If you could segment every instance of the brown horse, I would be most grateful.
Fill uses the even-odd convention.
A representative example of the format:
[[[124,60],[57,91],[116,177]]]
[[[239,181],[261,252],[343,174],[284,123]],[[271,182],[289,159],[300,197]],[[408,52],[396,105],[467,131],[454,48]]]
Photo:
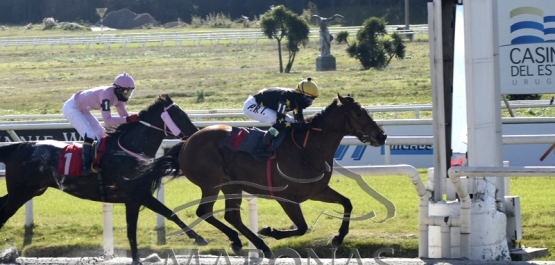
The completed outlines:
[[[341,204],[344,208],[343,220],[338,235],[333,238],[332,245],[340,246],[348,232],[352,205],[349,199],[340,194],[328,185],[331,177],[334,155],[341,141],[346,134],[354,135],[362,142],[377,147],[384,144],[387,136],[381,127],[377,125],[365,109],[351,97],[343,97],[339,96],[320,113],[316,114],[310,121],[314,128],[319,128],[308,132],[291,131],[276,150],[274,159],[270,161],[273,178],[270,184],[267,178],[267,163],[258,161],[248,154],[219,147],[233,127],[220,125],[209,126],[192,135],[182,146],[178,157],[180,169],[189,180],[201,188],[202,198],[196,212],[197,215],[226,234],[232,242],[231,247],[236,254],[241,255],[242,246],[238,233],[215,218],[212,214],[214,204],[221,189],[225,197],[225,220],[231,224],[269,258],[273,258],[273,253],[263,241],[243,224],[239,210],[242,200],[242,191],[261,197],[276,199],[297,228],[290,230],[278,230],[268,227],[261,229],[258,234],[279,239],[306,234],[308,227],[301,210],[300,203],[310,200]],[[166,170],[162,167],[171,163],[175,166],[170,157],[167,156],[152,164],[146,174],[162,174]]]

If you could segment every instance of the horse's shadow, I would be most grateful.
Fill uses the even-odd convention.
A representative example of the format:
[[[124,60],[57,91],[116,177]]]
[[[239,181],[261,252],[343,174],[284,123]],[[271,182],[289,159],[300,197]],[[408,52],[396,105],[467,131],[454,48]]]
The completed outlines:
[[[33,240],[34,232],[34,225],[30,225],[32,226],[25,226],[24,238],[22,248],[23,249],[27,246],[31,244]]]

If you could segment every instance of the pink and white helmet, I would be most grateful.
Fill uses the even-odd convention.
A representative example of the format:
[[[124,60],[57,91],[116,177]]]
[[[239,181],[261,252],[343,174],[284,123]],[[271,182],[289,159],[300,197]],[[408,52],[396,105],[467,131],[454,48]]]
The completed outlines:
[[[119,87],[133,89],[135,88],[135,83],[132,77],[128,75],[128,74],[124,72],[124,73],[116,77],[114,81],[114,85]]]

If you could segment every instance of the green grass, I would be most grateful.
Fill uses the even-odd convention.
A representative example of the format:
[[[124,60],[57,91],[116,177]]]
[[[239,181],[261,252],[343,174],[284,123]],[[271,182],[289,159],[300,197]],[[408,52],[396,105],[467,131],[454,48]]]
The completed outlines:
[[[12,245],[23,251],[25,256],[78,256],[87,253],[100,255],[103,244],[103,224],[101,203],[78,199],[57,190],[49,189],[45,194],[34,199],[35,226],[27,231],[24,227],[25,220],[24,207],[17,212],[5,225],[0,236],[3,246]],[[330,186],[350,198],[353,204],[353,216],[358,217],[374,211],[377,215],[372,220],[356,221],[351,222],[349,234],[346,238],[344,244],[338,251],[338,257],[349,253],[349,248],[357,248],[363,257],[371,257],[375,250],[382,248],[394,248],[396,257],[418,257],[418,197],[408,177],[398,176],[375,176],[364,178],[367,183],[396,206],[396,216],[382,223],[375,222],[386,219],[387,211],[383,205],[365,193],[353,180],[343,177],[333,177],[330,182]],[[511,178],[511,194],[520,196],[524,239],[518,242],[527,247],[548,248],[552,254],[543,260],[555,260],[555,233],[553,229],[555,225],[552,199],[549,195],[555,183],[554,178],[536,178]],[[306,254],[305,247],[313,248],[320,257],[329,257],[331,240],[337,233],[341,220],[325,214],[339,216],[343,209],[340,205],[309,201],[301,205],[309,228],[307,234],[300,237],[280,240],[265,238],[265,242],[274,250],[287,247],[295,249],[302,255]],[[198,248],[200,252],[217,254],[220,249],[225,249],[232,255],[227,237],[207,223],[203,222],[193,228],[211,243],[203,247],[194,246],[191,240],[182,235],[167,236],[166,244],[159,246],[155,214],[146,208],[139,215],[138,242],[142,255],[148,255],[152,251],[163,252],[171,248],[180,254],[188,249]],[[165,182],[166,205],[172,209],[180,205],[200,198],[200,190],[186,179]],[[278,204],[272,200],[258,199],[259,228],[266,226],[282,229],[289,228],[292,224]],[[114,204],[113,213],[114,235],[116,250],[120,254],[129,249],[126,234],[125,210],[122,204]],[[196,206],[177,213],[185,223],[190,224],[196,219]],[[176,224],[166,221],[166,234],[179,230]],[[248,221],[248,203],[244,200],[242,206],[242,219]],[[0,194],[6,194],[4,181],[0,181]],[[241,235],[244,249],[248,248],[248,241]],[[425,181],[427,172],[420,169],[421,178]],[[223,203],[218,200],[215,209],[223,209]],[[217,219],[224,220],[222,214],[216,214]]]
[[[374,106],[387,105],[431,104],[431,84],[429,76],[429,59],[428,44],[424,42],[407,43],[407,60],[393,60],[388,68],[379,70],[362,70],[359,61],[347,56],[344,45],[332,44],[332,54],[337,58],[337,71],[315,72],[315,61],[319,53],[317,45],[311,42],[298,53],[291,74],[280,74],[276,43],[203,45],[197,46],[174,46],[162,47],[156,46],[123,48],[119,47],[101,48],[49,48],[10,50],[0,50],[3,58],[0,62],[0,115],[35,114],[50,114],[61,113],[61,106],[74,92],[100,85],[111,85],[115,76],[126,70],[136,80],[137,88],[129,104],[129,111],[138,111],[151,104],[153,98],[158,94],[167,93],[184,109],[239,109],[248,95],[256,92],[264,87],[277,86],[292,88],[303,78],[312,77],[322,90],[322,96],[315,102],[315,106],[327,106],[337,94],[351,94],[364,105]],[[544,117],[555,116],[554,108],[543,108],[532,111],[524,109],[515,110],[517,117]],[[373,113],[376,119],[393,119],[393,113]],[[205,101],[197,103],[197,92],[203,90],[205,95]],[[413,112],[400,113],[399,118],[413,118]],[[431,118],[431,112],[423,112],[420,118]],[[502,116],[509,116],[505,110]]]
[[[370,106],[385,105],[430,104],[431,98],[428,42],[407,43],[407,60],[393,60],[389,68],[362,70],[359,62],[346,56],[345,45],[332,44],[332,54],[337,58],[337,71],[315,72],[315,60],[319,54],[318,45],[311,42],[298,53],[291,74],[279,74],[276,43],[168,46],[162,47],[155,46],[122,48],[116,45],[106,48],[99,46],[88,49],[83,47],[26,49],[17,50],[0,48],[0,115],[61,113],[62,104],[76,91],[100,85],[110,85],[115,77],[123,71],[130,73],[137,81],[137,88],[129,104],[129,111],[138,111],[151,104],[155,95],[167,93],[185,110],[208,109],[239,109],[249,94],[270,86],[294,87],[302,78],[312,77],[322,90],[322,96],[315,102],[315,106],[327,106],[337,94],[352,94],[361,104]],[[13,245],[29,256],[58,256],[79,255],[92,249],[98,253],[102,247],[102,223],[101,204],[77,199],[56,190],[50,190],[35,200],[35,228],[25,230],[23,207],[2,229],[0,235],[2,246]],[[417,256],[417,196],[407,177],[367,177],[366,181],[395,204],[397,208],[397,216],[384,223],[364,222],[352,222],[350,232],[340,253],[344,253],[351,247],[359,248],[363,256],[371,256],[374,250],[385,247],[395,247],[395,256],[413,257]],[[546,178],[512,178],[512,194],[521,196],[524,238],[521,244],[532,247],[548,247],[553,254],[554,246],[553,180]],[[265,241],[273,248],[294,247],[303,255],[306,245],[314,248],[321,257],[328,257],[329,242],[339,227],[339,220],[325,216],[318,218],[321,212],[332,213],[343,210],[337,206],[309,202],[302,205],[311,231],[306,236],[278,241],[266,238]],[[141,212],[139,223],[139,248],[145,252],[152,249],[159,251],[170,248],[178,250],[196,248],[185,236],[168,236],[166,245],[158,246],[154,213],[146,210]],[[379,221],[385,215],[383,207],[363,193],[347,179],[333,177],[331,185],[353,200],[355,217],[375,210]],[[185,202],[199,198],[198,188],[183,180],[176,180],[166,185],[166,204],[172,209]],[[270,225],[277,228],[288,228],[291,224],[276,202],[259,200],[260,226]],[[226,237],[205,222],[194,228],[212,243],[200,251],[213,253],[230,245]],[[114,205],[114,230],[117,249],[125,251],[129,248],[125,233],[124,206]],[[553,108],[540,108],[532,110],[516,109],[517,117],[555,116]],[[0,32],[0,36],[83,34],[77,33],[9,30]],[[178,214],[187,224],[195,219],[194,208]],[[375,119],[393,119],[393,113],[373,113]],[[177,225],[167,222],[167,232],[176,231]],[[399,113],[399,118],[413,118],[414,113]],[[202,90],[205,101],[197,103],[197,95]],[[6,194],[5,184],[0,183],[0,194]],[[421,118],[431,118],[431,113],[421,113]],[[552,253],[546,260],[555,260]],[[243,238],[245,249],[248,242]]]
[[[34,199],[35,225],[32,230],[33,235],[25,237],[25,212],[23,207],[7,222],[0,237],[4,245],[13,245],[29,256],[72,255],[73,248],[67,249],[67,246],[78,246],[80,250],[88,248],[101,249],[103,242],[102,204],[79,199],[57,190],[50,189],[43,195]],[[369,256],[378,248],[394,246],[398,244],[413,246],[405,252],[395,252],[404,256],[417,256],[417,195],[407,177],[366,177],[367,183],[395,204],[397,208],[397,216],[383,223],[376,223],[370,220],[351,222],[351,229],[341,252],[357,245],[362,255]],[[324,215],[320,216],[322,212],[339,217],[343,210],[340,205],[308,201],[301,205],[310,230],[305,236],[278,241],[270,238],[264,239],[272,249],[287,247],[298,249],[299,253],[304,253],[307,244],[324,254],[331,239],[336,234],[341,221],[335,217]],[[154,213],[147,209],[139,215],[138,242],[140,248],[160,250],[171,248],[177,250],[197,248],[186,236],[168,236],[166,245],[157,245],[156,217]],[[331,186],[352,199],[354,210],[352,216],[356,217],[375,211],[376,215],[373,221],[385,219],[387,213],[385,207],[365,193],[352,179],[337,177],[331,179]],[[166,205],[172,209],[180,205],[200,198],[200,190],[186,179],[165,182]],[[287,217],[277,202],[270,200],[258,199],[259,224],[260,228],[267,226],[284,229],[289,227],[293,224]],[[223,248],[228,249],[229,242],[223,234],[207,223],[203,222],[193,228],[210,242],[208,246],[200,247],[201,252],[213,253]],[[129,248],[126,236],[125,210],[123,205],[114,203],[113,214],[115,245],[117,249],[127,250]],[[196,207],[177,213],[186,223],[190,223],[197,218],[195,214]],[[166,220],[167,234],[176,231],[179,227]],[[247,211],[249,205],[244,201],[242,207],[243,220],[248,221]],[[4,180],[0,184],[0,194],[6,194]],[[216,205],[216,209],[223,209],[223,204],[220,200]],[[247,248],[248,241],[241,235],[244,247]],[[222,213],[215,216],[223,221]]]
[[[302,49],[297,56],[291,74],[279,74],[279,64],[275,44],[239,44],[172,47],[120,48],[70,49],[58,48],[0,51],[10,59],[0,61],[0,93],[4,95],[0,100],[2,107],[0,115],[52,113],[61,113],[61,105],[76,91],[99,85],[110,85],[114,77],[123,71],[127,71],[136,80],[137,88],[129,104],[130,111],[138,111],[151,103],[154,96],[163,93],[168,93],[183,109],[239,109],[248,95],[265,87],[276,86],[292,88],[304,78],[311,76],[321,89],[322,96],[315,102],[315,106],[327,106],[338,93],[344,95],[351,94],[364,105],[396,105],[429,103],[431,99],[427,51],[428,47],[425,42],[409,44],[407,54],[412,55],[411,59],[393,61],[388,69],[362,71],[359,62],[345,55],[345,45],[334,45],[332,53],[337,57],[337,71],[315,72],[315,60],[320,53],[313,43]],[[204,90],[206,101],[197,104],[198,90]],[[383,114],[382,118],[388,118],[388,114]]]

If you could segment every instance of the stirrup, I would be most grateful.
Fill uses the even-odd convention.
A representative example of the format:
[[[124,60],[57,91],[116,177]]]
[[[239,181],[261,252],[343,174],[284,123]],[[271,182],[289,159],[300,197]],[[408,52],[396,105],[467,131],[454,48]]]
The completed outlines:
[[[87,176],[93,173],[92,170],[89,170],[84,167],[83,167],[81,171],[81,175],[83,176]]]

